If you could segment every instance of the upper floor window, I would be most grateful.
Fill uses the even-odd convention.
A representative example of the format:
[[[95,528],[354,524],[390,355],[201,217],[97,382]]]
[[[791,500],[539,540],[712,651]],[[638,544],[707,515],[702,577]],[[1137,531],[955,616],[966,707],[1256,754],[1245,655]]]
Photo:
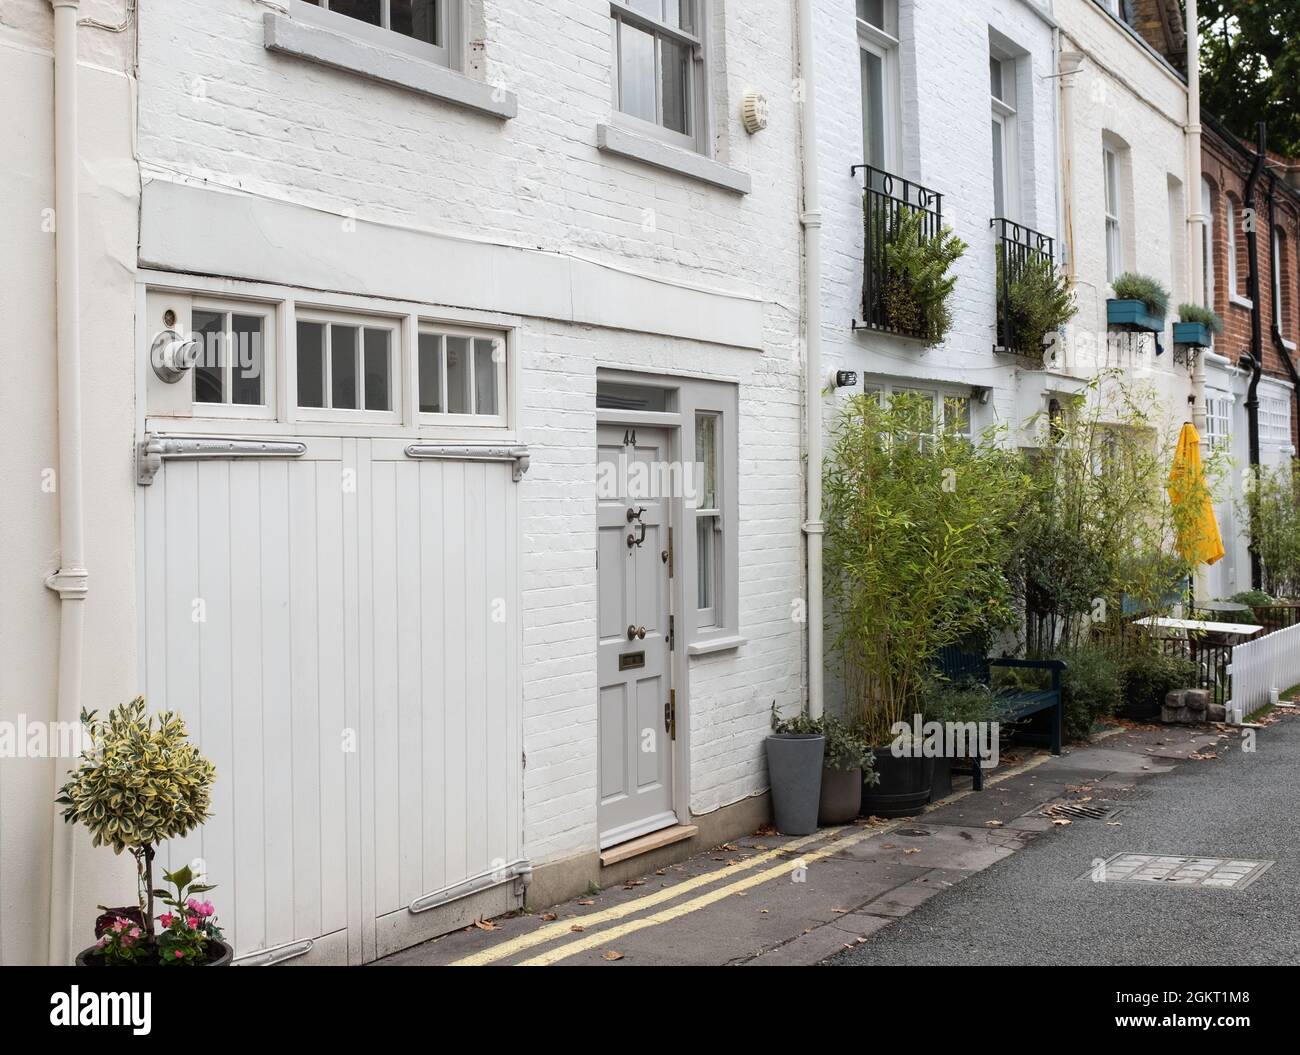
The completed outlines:
[[[899,109],[897,0],[857,0],[857,31],[859,47],[864,162],[877,169],[896,173],[900,167],[899,148]]]
[[[1018,159],[1018,148],[1016,140],[1016,64],[1014,59],[991,53],[989,58],[992,126],[994,217],[1016,219],[1019,210]]]
[[[1274,226],[1272,233],[1272,286],[1273,318],[1285,341],[1286,323],[1286,297],[1283,277],[1288,261],[1281,228]]]
[[[707,71],[703,38],[704,0],[610,0],[615,52],[615,93],[617,110],[643,124],[646,130],[668,142],[704,152],[707,146],[704,132],[707,92]]]
[[[457,42],[460,32],[462,0],[294,0],[295,14],[328,27],[352,34],[379,45],[429,59],[447,67],[459,65]]]
[[[1106,271],[1108,282],[1112,282],[1124,270],[1123,261],[1121,202],[1121,178],[1119,158],[1114,148],[1106,147],[1103,152],[1104,174],[1105,209]]]
[[[1243,252],[1242,244],[1238,234],[1238,226],[1241,221],[1242,210],[1236,200],[1229,196],[1226,203],[1226,250],[1227,280],[1229,300],[1249,309],[1252,305],[1252,300],[1241,293],[1239,252]]]
[[[1211,308],[1215,308],[1216,280],[1213,248],[1216,228],[1216,223],[1213,205],[1213,188],[1209,179],[1203,175],[1201,189],[1201,211],[1204,218],[1202,233],[1203,272],[1205,304]]]

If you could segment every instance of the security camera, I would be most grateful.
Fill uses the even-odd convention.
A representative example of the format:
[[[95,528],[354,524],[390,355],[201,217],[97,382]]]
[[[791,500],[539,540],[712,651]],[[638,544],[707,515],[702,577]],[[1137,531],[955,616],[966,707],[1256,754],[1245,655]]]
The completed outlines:
[[[177,382],[197,363],[203,344],[193,337],[185,337],[175,330],[164,330],[156,336],[151,349],[151,362],[154,370],[159,379],[168,384]]]

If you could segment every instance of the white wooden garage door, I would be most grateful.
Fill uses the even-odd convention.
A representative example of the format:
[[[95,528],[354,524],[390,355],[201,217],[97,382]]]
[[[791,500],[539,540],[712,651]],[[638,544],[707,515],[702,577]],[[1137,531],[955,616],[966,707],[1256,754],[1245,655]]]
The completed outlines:
[[[400,440],[294,437],[306,450],[297,457],[212,457],[167,459],[143,494],[142,611],[146,692],[153,709],[178,709],[217,770],[212,819],[192,836],[167,848],[168,868],[200,857],[217,889],[211,896],[240,957],[273,949],[272,959],[308,952],[311,960],[360,962],[411,943],[421,926],[410,905],[482,875],[510,868],[521,855],[516,496],[511,462],[413,458]]]

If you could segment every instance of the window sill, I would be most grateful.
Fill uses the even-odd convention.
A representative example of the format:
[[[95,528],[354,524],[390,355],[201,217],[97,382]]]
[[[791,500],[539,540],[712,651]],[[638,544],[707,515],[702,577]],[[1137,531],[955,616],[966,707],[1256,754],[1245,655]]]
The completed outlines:
[[[688,656],[699,656],[737,649],[747,643],[747,639],[739,635],[729,635],[704,639],[688,646]]]
[[[1253,301],[1249,298],[1243,297],[1235,293],[1230,293],[1229,298],[1229,303],[1247,310],[1253,310],[1254,306]]]
[[[502,119],[514,118],[517,113],[517,98],[515,94],[472,79],[442,66],[393,51],[282,15],[268,12],[264,17],[264,45],[267,49],[356,74],[374,81],[406,89],[425,96]]]
[[[707,158],[697,153],[651,139],[612,125],[597,124],[597,147],[600,151],[625,157],[743,195],[751,192],[751,179],[748,174]]]
[[[1297,343],[1282,337],[1281,341],[1283,348],[1290,352],[1295,352],[1297,349]]]

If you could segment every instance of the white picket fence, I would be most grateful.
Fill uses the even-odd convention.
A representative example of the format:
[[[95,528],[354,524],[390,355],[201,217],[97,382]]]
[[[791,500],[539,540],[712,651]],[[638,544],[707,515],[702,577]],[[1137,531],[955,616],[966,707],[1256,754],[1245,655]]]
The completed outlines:
[[[1238,723],[1255,710],[1271,701],[1274,695],[1300,683],[1300,624],[1233,647],[1230,667],[1232,694],[1227,706],[1227,721]]]

